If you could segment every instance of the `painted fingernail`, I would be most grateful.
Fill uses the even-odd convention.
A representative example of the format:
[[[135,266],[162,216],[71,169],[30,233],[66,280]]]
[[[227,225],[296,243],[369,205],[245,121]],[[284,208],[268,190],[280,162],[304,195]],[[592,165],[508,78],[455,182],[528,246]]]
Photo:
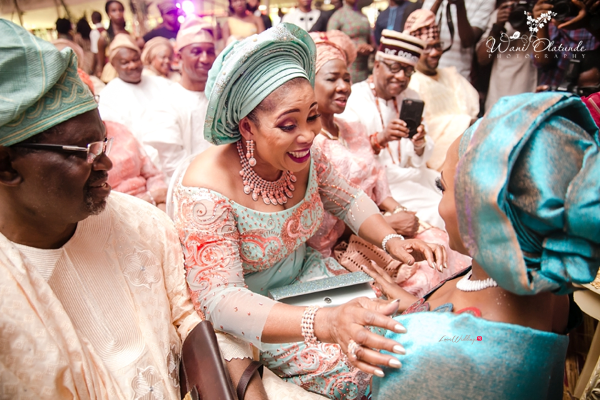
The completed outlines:
[[[382,370],[376,369],[375,371],[374,369],[374,374],[378,376],[379,377],[383,378],[385,375]]]
[[[405,327],[400,324],[397,324],[394,328],[394,330],[398,333],[406,333],[407,331]]]
[[[390,359],[389,364],[390,367],[396,368],[400,368],[402,365],[400,361],[394,358],[392,359]]]
[[[437,269],[437,266],[435,262],[432,262],[433,268],[436,269]]]
[[[391,302],[392,303],[396,303],[400,302],[400,299],[396,299]]]
[[[397,354],[402,354],[402,355],[406,354],[405,348],[403,346],[399,345],[395,345],[393,348],[393,352]]]

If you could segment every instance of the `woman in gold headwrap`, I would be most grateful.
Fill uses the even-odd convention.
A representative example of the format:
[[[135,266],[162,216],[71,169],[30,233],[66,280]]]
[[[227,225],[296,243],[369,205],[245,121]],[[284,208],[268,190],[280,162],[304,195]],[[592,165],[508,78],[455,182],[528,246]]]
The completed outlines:
[[[174,50],[170,41],[163,37],[155,37],[147,42],[144,46],[141,56],[142,61],[144,65],[143,75],[150,76],[159,76],[174,81],[179,81],[180,77],[179,73],[172,71],[171,67],[174,57]]]

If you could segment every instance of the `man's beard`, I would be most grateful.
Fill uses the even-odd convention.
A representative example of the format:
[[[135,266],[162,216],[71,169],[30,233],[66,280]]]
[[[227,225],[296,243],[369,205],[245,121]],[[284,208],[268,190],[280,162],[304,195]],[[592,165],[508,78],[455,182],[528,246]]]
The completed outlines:
[[[92,196],[88,191],[85,196],[85,200],[86,210],[88,211],[90,215],[97,215],[101,213],[105,208],[107,203],[106,199],[104,199],[99,202],[94,202]]]

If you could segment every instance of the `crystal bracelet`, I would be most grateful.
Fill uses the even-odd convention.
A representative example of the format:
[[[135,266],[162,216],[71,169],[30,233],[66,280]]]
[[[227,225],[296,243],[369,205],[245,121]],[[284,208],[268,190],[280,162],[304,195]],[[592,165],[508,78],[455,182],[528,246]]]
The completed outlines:
[[[320,307],[315,305],[306,308],[304,311],[301,322],[302,334],[304,338],[304,342],[309,346],[315,345],[319,343],[315,335],[314,328],[314,322],[316,313]]]
[[[382,241],[382,246],[381,246],[384,251],[389,254],[389,253],[386,247],[388,241],[394,238],[400,238],[401,240],[405,240],[405,239],[402,235],[398,234],[387,234]]]

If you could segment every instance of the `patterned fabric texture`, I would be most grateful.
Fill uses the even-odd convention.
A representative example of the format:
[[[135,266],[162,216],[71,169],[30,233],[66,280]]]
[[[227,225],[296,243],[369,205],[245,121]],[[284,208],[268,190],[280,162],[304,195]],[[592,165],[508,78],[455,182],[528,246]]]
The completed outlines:
[[[349,37],[344,32],[333,30],[335,31],[321,32],[314,32],[310,33],[311,38],[314,40],[317,51],[317,56],[315,70],[315,74],[319,71],[323,65],[332,60],[339,59],[345,62],[347,66],[351,65],[356,58],[357,54],[355,46]]]
[[[238,122],[257,107],[269,94],[288,81],[298,77],[307,79],[314,87],[314,71],[316,51],[314,43],[306,31],[292,24],[282,23],[276,27],[231,44],[218,56],[209,73],[206,89],[209,101],[204,132],[205,140],[217,145],[237,142],[240,137]]]
[[[263,326],[275,301],[265,296],[270,289],[314,279],[332,276],[347,272],[334,259],[322,257],[319,253],[306,245],[306,241],[315,233],[321,222],[325,210],[346,222],[356,232],[364,220],[378,211],[377,207],[363,191],[346,181],[317,148],[313,149],[310,175],[304,199],[289,209],[271,213],[259,212],[242,206],[219,193],[203,188],[186,187],[180,184],[175,189],[175,221],[184,250],[187,279],[195,309],[204,313],[216,328],[249,342],[262,350],[261,359],[264,364],[286,380],[296,383],[308,390],[336,399],[360,399],[368,388],[369,377],[349,366],[339,346],[334,344],[327,344],[316,347],[307,347],[304,343],[268,344],[261,341]]]
[[[1,56],[0,61],[0,145],[9,146],[24,140],[78,115],[97,108],[97,105],[90,91],[80,79],[77,72],[77,61],[73,50],[69,48],[59,52],[53,45],[32,35],[24,29],[5,19],[0,19],[0,52]]]
[[[80,222],[74,235],[60,250],[42,250],[16,245],[0,234],[0,372],[1,399],[179,399],[178,367],[181,344],[187,334],[200,320],[189,298],[184,275],[181,248],[172,223],[162,211],[138,199],[119,193],[111,193],[104,212]],[[46,267],[45,255],[58,251],[55,269],[47,279],[40,272],[39,265]]]
[[[547,92],[504,97],[481,119],[464,133],[460,150],[463,155],[457,167],[455,196],[461,237],[470,254],[501,287],[520,296],[548,291],[564,294],[571,291],[570,283],[584,284],[594,280],[600,264],[600,157],[598,138],[598,129],[583,102],[577,96]]]

